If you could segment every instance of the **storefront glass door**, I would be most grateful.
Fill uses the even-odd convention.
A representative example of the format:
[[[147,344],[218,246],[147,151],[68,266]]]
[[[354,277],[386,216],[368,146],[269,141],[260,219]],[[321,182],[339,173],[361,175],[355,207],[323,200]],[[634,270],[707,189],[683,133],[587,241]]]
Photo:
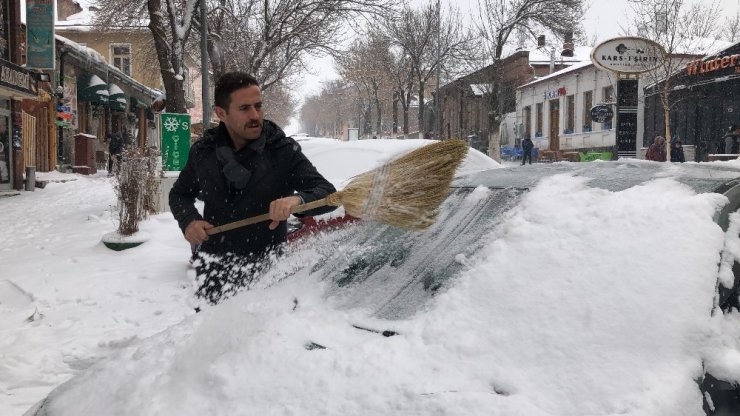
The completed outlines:
[[[11,142],[12,132],[10,118],[11,114],[9,106],[9,100],[4,99],[0,99],[0,190],[9,190],[12,186],[12,177],[11,173],[12,169],[11,152]]]

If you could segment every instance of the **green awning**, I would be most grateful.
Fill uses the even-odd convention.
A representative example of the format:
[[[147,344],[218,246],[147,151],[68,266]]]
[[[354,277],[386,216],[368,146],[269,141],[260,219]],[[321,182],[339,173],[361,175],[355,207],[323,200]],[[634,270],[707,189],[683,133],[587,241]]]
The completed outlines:
[[[78,87],[77,95],[78,101],[84,101],[99,105],[107,105],[109,93],[107,83],[96,75],[84,74],[77,77],[77,89]]]
[[[117,84],[111,83],[108,87],[109,108],[114,111],[127,111],[128,106],[128,102],[124,92]]]

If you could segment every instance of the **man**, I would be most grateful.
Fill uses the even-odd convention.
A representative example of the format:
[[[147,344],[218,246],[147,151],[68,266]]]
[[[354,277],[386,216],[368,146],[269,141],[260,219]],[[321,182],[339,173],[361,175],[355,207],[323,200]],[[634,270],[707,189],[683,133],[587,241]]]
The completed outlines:
[[[191,247],[200,247],[199,261],[195,263],[199,275],[205,274],[205,280],[196,294],[216,304],[222,297],[222,287],[246,286],[263,264],[268,254],[278,249],[287,239],[287,221],[293,207],[323,198],[336,191],[333,185],[322,177],[302,152],[297,142],[287,137],[278,126],[264,117],[261,89],[253,76],[240,72],[226,73],[217,82],[215,88],[215,111],[220,120],[219,126],[204,131],[203,137],[192,146],[188,160],[169,194],[171,210]],[[271,221],[243,227],[208,237],[207,230],[212,227],[268,212]],[[331,211],[336,207],[323,207],[306,212],[302,215],[316,215]],[[199,214],[194,204],[196,197],[204,201],[203,216]],[[237,276],[223,271],[241,269]],[[234,261],[250,267],[235,267]]]
[[[120,160],[121,162],[121,156],[124,146],[124,141],[121,133],[113,132],[109,137],[109,156],[107,168],[108,172],[108,176],[112,176],[114,173],[114,169],[118,171]]]
[[[533,142],[532,141],[529,137],[525,137],[522,142],[523,157],[522,161],[522,165],[526,165],[525,164],[528,158],[530,166],[532,162],[532,150],[534,146]]]
[[[738,154],[740,150],[740,125],[731,125],[728,130],[724,137],[725,147],[725,153],[730,154]]]

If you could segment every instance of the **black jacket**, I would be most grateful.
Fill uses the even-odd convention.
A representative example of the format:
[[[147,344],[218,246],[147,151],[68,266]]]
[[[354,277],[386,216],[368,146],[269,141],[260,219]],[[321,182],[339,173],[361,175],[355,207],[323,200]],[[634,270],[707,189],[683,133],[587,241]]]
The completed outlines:
[[[525,153],[528,153],[533,149],[534,145],[531,139],[529,138],[525,138],[522,142],[522,148]]]
[[[264,147],[261,152],[249,145],[233,153],[233,144],[224,124],[208,130],[191,148],[188,160],[169,194],[169,203],[172,212],[183,232],[192,221],[203,219],[215,226],[269,212],[270,202],[276,199],[293,195],[297,192],[306,203],[323,198],[337,190],[320,174],[302,152],[298,143],[291,138],[286,137],[282,130],[272,122],[265,120],[262,135],[259,141],[264,139]],[[258,257],[273,248],[285,242],[287,237],[287,222],[283,222],[274,230],[268,230],[269,221],[212,235],[200,248],[204,252],[218,254],[233,253]],[[219,147],[223,151],[228,146],[234,159],[249,172],[242,176],[247,185],[242,189],[227,180],[224,168],[228,163],[216,153]],[[323,207],[302,213],[306,215],[316,215],[332,211],[336,207]],[[196,197],[204,201],[203,217],[199,214],[194,205]]]

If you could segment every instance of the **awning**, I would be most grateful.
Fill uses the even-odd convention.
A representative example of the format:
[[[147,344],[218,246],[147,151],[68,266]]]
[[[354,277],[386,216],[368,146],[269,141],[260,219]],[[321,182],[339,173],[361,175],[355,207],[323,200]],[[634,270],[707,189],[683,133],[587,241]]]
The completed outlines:
[[[109,108],[114,111],[126,111],[128,104],[124,91],[117,85],[111,82],[108,87]]]
[[[85,74],[79,76],[77,80],[78,90],[78,101],[84,101],[99,105],[107,105],[109,100],[109,95],[108,86],[106,82],[96,75]]]

